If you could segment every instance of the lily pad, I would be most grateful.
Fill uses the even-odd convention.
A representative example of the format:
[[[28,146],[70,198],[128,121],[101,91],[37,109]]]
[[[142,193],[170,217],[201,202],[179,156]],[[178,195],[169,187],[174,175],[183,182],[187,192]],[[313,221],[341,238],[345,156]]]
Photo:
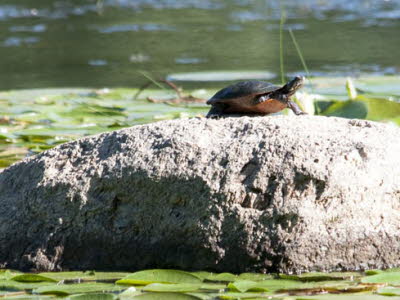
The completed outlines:
[[[386,296],[400,296],[400,288],[398,287],[386,287],[379,289],[377,292],[378,294]]]
[[[205,279],[209,281],[224,282],[230,282],[235,281],[238,277],[238,276],[231,273],[221,273],[217,274],[212,274]]]
[[[131,274],[121,279],[116,282],[117,284],[138,285],[146,285],[152,283],[201,283],[202,280],[197,277],[191,273],[177,270],[155,269],[149,270],[141,271]]]
[[[7,280],[11,279],[11,278],[16,276],[22,274],[21,272],[13,270],[3,269],[4,270],[0,270],[0,281],[3,280]]]
[[[194,275],[203,281],[204,280],[209,276],[210,276],[214,273],[203,271],[199,271],[195,272],[192,272],[190,273]]]
[[[87,294],[79,294],[70,296],[65,299],[69,300],[112,300],[117,299],[117,296],[113,294],[101,293],[91,293]]]
[[[218,291],[223,290],[227,288],[227,285],[222,283],[202,283],[200,288],[203,290],[214,291]]]
[[[201,284],[180,283],[176,284],[153,283],[152,283],[142,288],[142,291],[151,292],[181,292],[179,293],[193,292],[199,290],[201,286]]]
[[[72,272],[49,272],[41,273],[37,274],[59,281],[65,280],[80,281],[96,280],[99,281],[114,280],[114,281],[124,277],[132,273],[124,272],[97,272],[91,271],[85,272],[76,271]]]
[[[270,274],[249,273],[243,273],[238,276],[238,279],[243,280],[260,281],[269,279],[273,279],[274,277],[274,275]]]
[[[362,276],[358,273],[354,272],[337,272],[331,273],[315,272],[311,272],[309,273],[304,273],[296,275],[296,274],[291,275],[285,274],[279,274],[279,277],[283,279],[293,280],[306,281],[319,281],[338,280],[351,279],[356,278]]]
[[[400,297],[393,297],[387,298],[389,297],[379,295],[375,295],[369,294],[371,295],[363,294],[352,294],[346,295],[328,294],[324,294],[326,295],[305,296],[296,296],[295,299],[298,300],[390,300],[400,300]]]
[[[41,287],[34,290],[35,293],[40,294],[49,294],[53,295],[64,296],[74,294],[86,293],[103,292],[101,293],[110,292],[120,292],[124,290],[124,288],[120,286],[117,286],[113,284],[99,283],[83,283],[81,284],[61,284]]]
[[[11,280],[0,280],[0,289],[9,290],[7,291],[13,290],[17,291],[18,289],[19,291],[26,290],[31,290],[44,286],[48,286],[54,284],[54,282],[46,282],[48,281],[42,282],[19,282]]]
[[[55,282],[57,281],[53,279],[48,277],[36,274],[22,274],[14,276],[9,280],[11,280],[19,282],[29,282],[33,283],[38,282]]]
[[[247,280],[237,280],[239,281],[232,282],[228,284],[228,288],[234,291],[244,292],[251,291],[261,292],[268,291],[268,290],[269,289],[264,286],[262,286],[262,282],[258,282]]]
[[[361,280],[362,283],[378,283],[394,285],[400,285],[400,272],[385,272],[378,274],[365,277],[364,276]]]
[[[266,296],[262,298],[272,297],[270,296],[272,295],[268,295],[261,293],[249,292],[243,293],[227,292],[225,293],[219,294],[218,297],[220,299],[254,299],[261,298],[262,296]]]
[[[137,299],[146,300],[197,300],[202,299],[193,295],[192,295],[177,293],[145,293],[134,297],[135,300]]]
[[[20,295],[18,296],[7,296],[0,298],[3,300],[13,300],[11,299],[18,300],[51,300],[54,298],[49,296],[30,295]]]

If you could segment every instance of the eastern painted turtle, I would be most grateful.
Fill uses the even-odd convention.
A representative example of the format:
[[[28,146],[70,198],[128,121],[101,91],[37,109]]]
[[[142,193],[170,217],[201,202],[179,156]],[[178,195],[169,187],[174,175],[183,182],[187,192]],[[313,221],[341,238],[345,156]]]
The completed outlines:
[[[281,111],[285,108],[289,108],[297,115],[306,114],[289,98],[304,84],[304,76],[297,76],[282,87],[263,81],[245,81],[236,83],[225,88],[216,93],[206,104],[213,105],[206,117],[209,118],[233,114],[247,115],[254,114],[264,115]]]

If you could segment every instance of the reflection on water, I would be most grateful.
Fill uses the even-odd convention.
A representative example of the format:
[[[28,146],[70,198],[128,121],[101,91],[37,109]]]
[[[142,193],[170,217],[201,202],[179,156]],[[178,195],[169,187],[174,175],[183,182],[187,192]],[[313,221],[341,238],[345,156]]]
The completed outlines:
[[[140,71],[147,71],[155,77],[164,77],[169,74],[191,72],[257,70],[279,75],[279,26],[281,15],[280,0],[77,0],[73,1],[61,0],[1,0],[0,5],[0,69],[0,89],[60,86],[141,86],[146,80]],[[286,16],[284,40],[285,71],[290,74],[305,73],[287,30],[293,31],[309,67],[313,74],[324,75],[356,75],[362,72],[378,74],[398,74],[400,67],[398,52],[400,44],[400,0],[308,0],[304,1],[282,0]],[[196,82],[186,83],[193,86]]]

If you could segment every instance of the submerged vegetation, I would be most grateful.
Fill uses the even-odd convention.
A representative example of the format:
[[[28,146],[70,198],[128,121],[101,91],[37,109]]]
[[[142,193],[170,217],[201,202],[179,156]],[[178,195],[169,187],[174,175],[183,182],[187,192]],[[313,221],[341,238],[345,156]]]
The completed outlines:
[[[400,299],[400,269],[395,269],[383,271],[371,270],[364,273],[360,272],[306,273],[299,275],[268,274],[245,273],[238,275],[227,273],[216,274],[202,271],[194,272],[156,269],[140,271],[135,273],[99,272],[90,271],[84,272],[51,272],[35,274],[23,273],[10,270],[0,270],[0,299],[55,299],[53,298],[96,300],[116,299],[146,299],[150,300],[167,299],[185,300],[196,299],[274,299],[299,300],[340,299],[344,300],[369,299]]]
[[[177,93],[172,89],[94,89],[51,89],[14,91],[0,92],[0,169],[29,155],[34,154],[53,147],[58,144],[89,135],[156,121],[197,116],[202,117],[210,109],[204,102],[217,91],[215,90],[193,90],[184,94],[183,101],[177,101]],[[304,110],[310,114],[374,120],[394,123],[400,125],[400,78],[392,76],[384,77],[366,77],[353,80],[342,78],[313,78],[311,88],[310,84],[297,94],[297,100]]]

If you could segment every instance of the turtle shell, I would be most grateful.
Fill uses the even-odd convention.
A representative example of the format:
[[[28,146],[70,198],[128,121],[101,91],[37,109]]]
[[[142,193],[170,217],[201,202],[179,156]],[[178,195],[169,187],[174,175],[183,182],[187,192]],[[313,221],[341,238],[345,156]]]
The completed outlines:
[[[281,88],[281,87],[274,85],[274,84],[262,81],[245,81],[239,82],[231,85],[223,89],[218,92],[211,98],[207,102],[207,104],[212,104],[222,102],[226,102],[240,98],[244,98],[247,97],[252,98],[255,96],[269,93],[277,90]]]

